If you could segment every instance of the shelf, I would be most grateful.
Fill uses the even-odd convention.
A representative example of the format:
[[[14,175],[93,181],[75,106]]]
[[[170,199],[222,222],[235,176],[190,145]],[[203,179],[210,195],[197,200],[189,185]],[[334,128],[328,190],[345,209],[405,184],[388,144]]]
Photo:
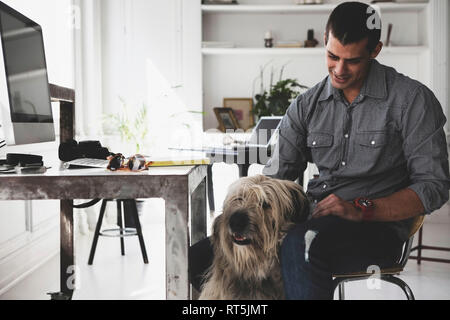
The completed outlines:
[[[203,13],[330,13],[338,4],[318,4],[316,5],[202,5],[201,8]],[[425,9],[428,3],[377,3],[382,12],[419,12]]]
[[[202,54],[205,55],[324,55],[325,48],[321,47],[316,48],[202,48]],[[426,51],[429,48],[422,46],[404,46],[402,47],[384,47],[381,54],[420,54]]]

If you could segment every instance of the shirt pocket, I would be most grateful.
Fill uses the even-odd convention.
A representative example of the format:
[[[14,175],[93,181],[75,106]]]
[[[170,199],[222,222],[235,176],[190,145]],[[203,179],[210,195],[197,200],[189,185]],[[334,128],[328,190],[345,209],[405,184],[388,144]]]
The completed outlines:
[[[307,145],[311,152],[313,162],[316,164],[319,170],[326,169],[330,170],[334,168],[338,161],[338,155],[334,147],[335,142],[334,135],[327,133],[310,133],[307,138]]]
[[[388,150],[390,138],[387,131],[376,131],[371,132],[360,132],[356,134],[356,153],[355,155],[357,160],[362,166],[363,171],[372,171],[375,169],[379,169],[381,171],[391,165],[392,156],[390,151]]]

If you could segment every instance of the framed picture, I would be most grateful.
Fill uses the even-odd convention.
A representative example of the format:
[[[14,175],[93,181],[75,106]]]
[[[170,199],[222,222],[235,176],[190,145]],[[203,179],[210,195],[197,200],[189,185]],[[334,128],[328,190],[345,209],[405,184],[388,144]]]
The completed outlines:
[[[226,130],[236,130],[240,128],[238,123],[231,108],[214,108],[214,112],[217,118],[219,124],[219,128],[222,132],[226,132]]]
[[[226,108],[232,108],[239,125],[245,131],[251,128],[255,125],[254,120],[254,116],[252,112],[253,104],[253,98],[224,98],[223,106]]]

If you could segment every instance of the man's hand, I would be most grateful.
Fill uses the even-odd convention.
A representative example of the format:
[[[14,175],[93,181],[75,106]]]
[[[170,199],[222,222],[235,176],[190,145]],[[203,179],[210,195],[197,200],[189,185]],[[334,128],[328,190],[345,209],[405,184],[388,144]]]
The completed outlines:
[[[333,215],[341,217],[341,218],[353,221],[363,221],[363,213],[355,208],[352,203],[346,201],[333,194],[332,194],[327,197],[318,203],[314,211],[313,210],[312,218],[317,218],[329,215]]]

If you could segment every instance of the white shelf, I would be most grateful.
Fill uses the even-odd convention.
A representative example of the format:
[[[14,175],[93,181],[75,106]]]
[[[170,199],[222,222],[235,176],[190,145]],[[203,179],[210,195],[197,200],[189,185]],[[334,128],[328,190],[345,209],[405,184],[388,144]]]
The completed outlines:
[[[203,13],[297,13],[330,13],[338,4],[318,4],[316,5],[202,5],[201,8]],[[377,3],[382,12],[419,12],[425,9],[428,3]]]
[[[202,54],[205,55],[323,55],[325,50],[323,47],[318,47],[316,48],[202,48]],[[381,54],[420,54],[429,49],[423,46],[404,46],[402,47],[384,47]]]

